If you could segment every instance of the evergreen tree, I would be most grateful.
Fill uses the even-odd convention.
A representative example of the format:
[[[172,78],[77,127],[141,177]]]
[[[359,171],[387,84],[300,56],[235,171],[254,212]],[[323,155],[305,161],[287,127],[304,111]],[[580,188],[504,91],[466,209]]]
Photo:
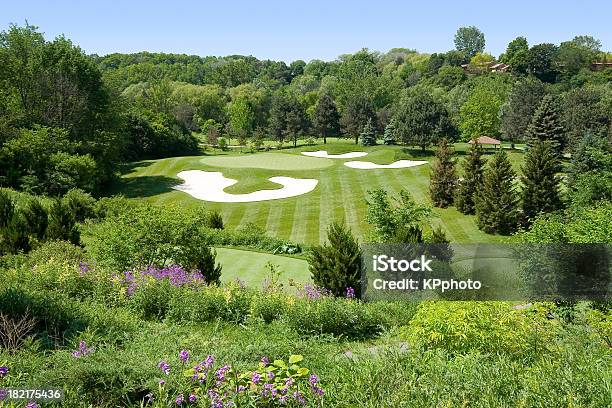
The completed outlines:
[[[488,233],[495,233],[507,235],[515,231],[517,227],[517,201],[516,192],[513,184],[515,175],[505,150],[501,149],[493,157],[490,161],[484,174],[483,183],[476,195],[475,205],[477,220],[477,224],[480,229]]]
[[[327,93],[323,93],[319,99],[315,111],[315,116],[314,121],[316,130],[326,143],[327,136],[334,135],[338,135],[340,128],[340,116],[335,103],[331,97]]]
[[[0,189],[0,228],[6,227],[9,224],[14,212],[14,204],[10,196],[4,191]]]
[[[464,214],[473,214],[475,210],[475,195],[482,185],[483,175],[482,147],[478,143],[473,143],[470,148],[468,154],[463,163],[464,177],[460,182],[455,199],[455,204],[458,210]]]
[[[527,130],[527,143],[530,148],[536,140],[542,141],[549,140],[553,143],[555,149],[560,155],[565,145],[564,132],[552,95],[545,95],[542,100],[538,108],[533,115],[531,122]]]
[[[360,135],[361,137],[362,145],[367,146],[371,146],[376,145],[376,131],[373,125],[372,120],[373,119],[368,119],[368,120],[362,131]]]
[[[431,200],[435,206],[445,208],[452,204],[454,193],[457,183],[457,178],[453,156],[454,153],[445,137],[439,143],[436,152],[436,160],[433,165],[431,174],[429,191]]]
[[[69,207],[65,204],[60,199],[56,199],[51,206],[49,212],[49,222],[46,235],[48,239],[63,240],[72,242],[73,244],[78,245],[80,236],[77,228],[75,219]]]
[[[322,246],[316,246],[312,248],[308,256],[309,267],[314,283],[329,290],[332,294],[339,297],[345,296],[347,292],[347,288],[352,288],[357,298],[361,298],[361,272],[362,268],[361,251],[358,243],[348,228],[341,224],[334,222],[329,227],[327,231],[327,236],[329,243]]]
[[[394,119],[391,119],[385,128],[384,133],[384,144],[387,145],[393,145],[397,143],[397,130]]]
[[[48,223],[48,216],[47,212],[38,199],[30,199],[26,205],[23,211],[25,219],[27,223],[27,231],[39,240],[43,240],[47,231]]]
[[[522,206],[524,215],[528,222],[533,219],[540,213],[546,213],[558,210],[561,206],[561,201],[559,195],[559,179],[557,175],[560,169],[559,161],[554,149],[551,141],[536,141],[530,150],[526,154],[524,164],[522,168],[523,175],[521,178],[523,186],[522,195]]]

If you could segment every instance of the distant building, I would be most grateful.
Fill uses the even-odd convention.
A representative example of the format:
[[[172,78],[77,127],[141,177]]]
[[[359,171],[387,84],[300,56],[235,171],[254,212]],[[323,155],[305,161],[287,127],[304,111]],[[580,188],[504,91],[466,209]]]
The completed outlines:
[[[612,68],[612,62],[598,61],[591,63],[591,69],[594,71],[601,71],[607,68]]]
[[[470,144],[474,144],[475,143],[481,145],[491,145],[495,148],[497,146],[501,146],[501,141],[488,136],[481,136],[475,139],[471,139],[468,143]]]
[[[505,72],[509,69],[510,65],[503,63],[499,63],[494,61],[490,61],[482,65],[476,66],[469,64],[465,64],[461,65],[464,70],[472,73],[487,72]]]

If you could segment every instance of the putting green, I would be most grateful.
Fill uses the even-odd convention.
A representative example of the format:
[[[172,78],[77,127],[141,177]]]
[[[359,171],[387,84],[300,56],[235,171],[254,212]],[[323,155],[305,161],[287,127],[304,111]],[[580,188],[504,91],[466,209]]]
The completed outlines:
[[[201,160],[203,164],[215,167],[234,168],[255,168],[273,170],[316,170],[330,167],[334,164],[333,161],[328,159],[281,153],[262,153],[253,155],[237,156],[216,156],[206,157]]]
[[[270,270],[265,266],[269,262],[277,266],[281,272],[280,281],[286,288],[290,279],[298,283],[303,284],[311,281],[308,269],[308,264],[305,260],[284,256],[238,249],[222,248],[216,248],[217,256],[217,261],[222,265],[228,265],[228,268],[223,268],[221,278],[223,282],[231,282],[238,278],[248,287],[261,288]]]

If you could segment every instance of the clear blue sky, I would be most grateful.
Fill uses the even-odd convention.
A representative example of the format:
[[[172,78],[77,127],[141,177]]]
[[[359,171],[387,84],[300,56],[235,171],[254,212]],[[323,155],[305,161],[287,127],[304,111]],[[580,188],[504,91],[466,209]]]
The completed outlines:
[[[601,40],[605,50],[612,50],[612,0],[606,0],[455,0],[421,0],[417,2],[376,0],[362,1],[327,0],[277,1],[254,0],[248,1],[159,1],[155,0],[91,1],[36,1],[20,0],[6,2],[0,6],[0,27],[5,30],[10,23],[23,24],[26,19],[41,29],[50,38],[63,33],[89,53],[105,54],[115,52],[155,51],[207,55],[242,54],[285,61],[318,59],[331,60],[342,54],[356,51],[364,47],[383,52],[395,47],[413,48],[423,52],[443,52],[453,48],[453,36],[459,26],[476,25],[486,34],[486,50],[495,55],[502,53],[508,42],[520,34],[526,36],[530,44],[545,42],[559,43],[581,34],[589,34]]]

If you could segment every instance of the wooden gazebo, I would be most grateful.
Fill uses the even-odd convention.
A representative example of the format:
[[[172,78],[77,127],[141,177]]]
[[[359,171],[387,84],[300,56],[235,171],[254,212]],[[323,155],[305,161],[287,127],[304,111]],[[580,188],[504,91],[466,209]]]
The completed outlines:
[[[498,146],[502,147],[501,146],[501,141],[488,136],[481,136],[475,139],[472,139],[467,143],[471,144],[475,144],[474,143],[481,145],[491,145],[495,148]]]

